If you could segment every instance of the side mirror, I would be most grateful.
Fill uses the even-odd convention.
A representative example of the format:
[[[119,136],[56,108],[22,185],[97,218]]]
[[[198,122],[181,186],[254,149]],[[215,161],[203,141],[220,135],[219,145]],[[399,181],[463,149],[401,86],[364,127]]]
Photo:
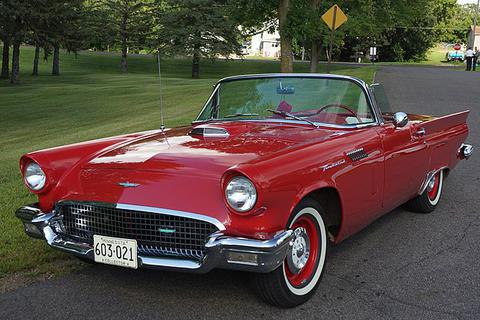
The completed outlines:
[[[405,126],[408,122],[408,115],[404,112],[396,112],[393,116],[393,123],[396,128],[400,128]]]

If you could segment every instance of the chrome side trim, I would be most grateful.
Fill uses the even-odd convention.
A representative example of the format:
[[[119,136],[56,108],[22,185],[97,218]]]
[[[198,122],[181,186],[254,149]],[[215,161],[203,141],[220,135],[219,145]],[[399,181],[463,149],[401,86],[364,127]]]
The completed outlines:
[[[120,209],[136,211],[141,211],[148,212],[157,213],[175,216],[181,217],[185,217],[208,222],[216,226],[220,231],[224,231],[226,229],[223,223],[216,219],[212,217],[207,216],[200,214],[182,211],[161,208],[155,207],[136,205],[117,203],[114,208]]]
[[[426,177],[420,188],[418,192],[418,195],[421,195],[426,189],[428,185],[428,182],[440,171],[449,168],[446,166],[444,166],[440,168],[439,169],[433,170],[427,173]]]

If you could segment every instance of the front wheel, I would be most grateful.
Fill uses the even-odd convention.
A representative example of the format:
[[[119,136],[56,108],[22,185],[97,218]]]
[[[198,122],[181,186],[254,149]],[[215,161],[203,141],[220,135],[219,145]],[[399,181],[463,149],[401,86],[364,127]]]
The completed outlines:
[[[292,214],[287,227],[295,232],[289,251],[285,260],[282,265],[272,272],[265,274],[257,274],[255,281],[257,290],[261,298],[270,304],[280,307],[288,308],[297,306],[309,300],[314,293],[320,281],[324,268],[327,250],[327,233],[325,224],[322,216],[324,213],[320,205],[315,201],[311,199],[304,199],[296,208]]]
[[[441,195],[443,187],[444,175],[444,171],[440,169],[428,182],[425,191],[420,195],[409,201],[403,206],[408,210],[419,213],[429,213],[435,210],[436,207],[440,200]]]

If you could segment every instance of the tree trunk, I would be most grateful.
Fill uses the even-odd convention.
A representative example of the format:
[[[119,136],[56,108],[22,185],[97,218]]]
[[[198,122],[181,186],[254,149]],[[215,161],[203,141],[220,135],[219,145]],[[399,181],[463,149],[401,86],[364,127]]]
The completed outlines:
[[[13,44],[12,68],[11,72],[10,83],[13,84],[18,84],[19,80],[20,62],[20,42],[14,41]]]
[[[196,51],[193,55],[192,64],[192,77],[193,79],[197,79],[199,78],[200,64],[200,54],[197,52]]]
[[[312,73],[316,73],[317,71],[319,57],[321,48],[321,44],[320,41],[314,41],[316,40],[312,41],[311,55],[310,66],[310,72]]]
[[[6,38],[2,40],[3,44],[2,64],[2,68],[0,78],[3,79],[9,79],[10,74],[9,73],[9,55],[10,43],[9,39]]]
[[[54,45],[53,56],[52,75],[54,76],[58,76],[60,75],[59,56],[59,45],[57,44]]]
[[[128,51],[127,47],[122,45],[122,49],[121,62],[120,68],[122,73],[126,73],[128,72],[128,68],[127,55]]]
[[[321,44],[322,44],[320,40],[314,39],[311,44],[311,52],[310,67],[310,71],[311,73],[315,73],[317,72],[319,56],[320,56]],[[312,10],[317,11],[319,10],[319,5],[320,7],[321,0],[312,0]]]
[[[122,18],[120,36],[121,34],[121,53],[122,51],[120,69],[122,73],[127,73],[128,71],[128,65],[127,60],[128,48],[127,41],[128,41],[127,37],[127,32],[128,14],[124,14]]]
[[[293,71],[293,64],[292,43],[292,39],[290,35],[288,35],[285,29],[286,28],[287,18],[289,8],[289,4],[290,0],[280,0],[278,13],[279,17],[280,47],[281,45],[281,72],[288,73]]]
[[[38,76],[39,63],[40,51],[40,47],[37,45],[35,48],[35,52],[34,56],[33,67],[32,76]]]

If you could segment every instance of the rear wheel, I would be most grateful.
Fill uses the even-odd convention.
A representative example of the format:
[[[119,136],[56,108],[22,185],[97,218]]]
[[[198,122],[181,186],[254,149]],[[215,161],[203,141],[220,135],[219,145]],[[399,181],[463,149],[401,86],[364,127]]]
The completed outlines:
[[[439,170],[428,182],[425,190],[422,194],[411,200],[407,202],[404,206],[407,210],[420,213],[429,213],[435,210],[436,207],[440,200],[443,187],[444,174],[443,170]]]
[[[275,270],[269,273],[256,275],[256,287],[259,294],[267,303],[277,306],[287,308],[297,306],[309,300],[314,293],[320,281],[324,269],[327,247],[327,236],[326,227],[322,216],[323,210],[317,202],[311,199],[304,199],[297,207],[292,214],[289,223],[287,227],[295,232],[291,247],[283,264]]]

